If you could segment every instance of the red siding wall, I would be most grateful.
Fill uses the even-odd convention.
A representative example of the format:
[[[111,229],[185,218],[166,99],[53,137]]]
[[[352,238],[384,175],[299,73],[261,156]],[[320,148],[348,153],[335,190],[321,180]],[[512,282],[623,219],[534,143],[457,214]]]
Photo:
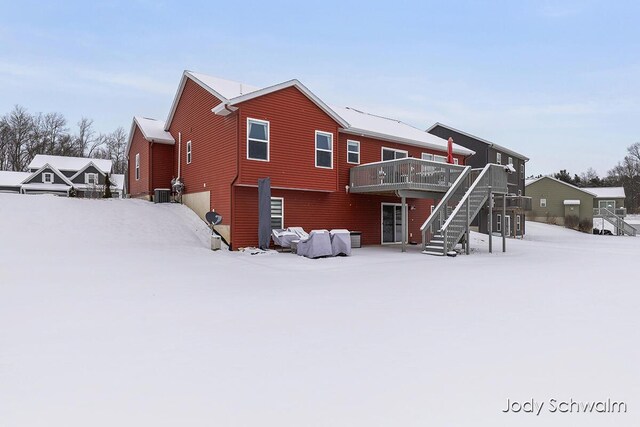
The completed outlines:
[[[212,108],[219,104],[219,100],[192,80],[187,79],[182,95],[179,101],[169,130],[176,141],[175,152],[174,175],[177,175],[178,133],[181,132],[181,174],[184,180],[186,193],[192,193],[206,191],[211,191],[211,208],[223,215],[223,225],[231,225],[231,185],[236,175],[237,165],[237,119],[235,114],[226,117],[218,116],[211,112]],[[192,163],[186,164],[186,149],[188,140],[192,140]]]
[[[151,190],[158,188],[171,188],[171,180],[176,176],[173,174],[174,154],[174,145],[155,143],[150,146],[151,147],[152,169],[151,167],[152,180],[151,178],[152,184]]]
[[[129,153],[128,170],[128,190],[131,197],[143,197],[151,194],[149,175],[150,171],[149,154],[149,142],[145,139],[137,125],[136,124]],[[136,181],[135,170],[135,157],[138,152],[140,155],[140,179]]]
[[[240,184],[249,185],[257,185],[258,178],[271,176],[273,187],[296,188],[326,191],[335,191],[337,187],[337,175],[339,171],[335,147],[338,137],[338,124],[329,116],[295,87],[291,87],[239,104],[239,114],[241,127],[240,140]],[[266,120],[270,122],[269,162],[247,159],[247,118]],[[332,133],[334,149],[333,158],[333,169],[315,167],[315,130]]]

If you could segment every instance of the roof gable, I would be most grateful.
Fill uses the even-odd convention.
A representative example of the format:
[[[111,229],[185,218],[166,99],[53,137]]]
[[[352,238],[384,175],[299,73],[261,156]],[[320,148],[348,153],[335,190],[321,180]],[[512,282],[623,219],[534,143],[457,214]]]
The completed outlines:
[[[28,184],[39,176],[44,171],[48,169],[49,170],[56,175],[66,184],[70,186],[73,186],[72,182],[63,174],[57,169],[51,165],[47,163],[41,167],[41,168],[34,172],[28,177],[22,181],[22,184]]]
[[[70,181],[74,182],[76,178],[82,174],[84,172],[91,167],[95,168],[95,170],[103,176],[107,174],[103,171],[92,162],[89,162],[85,167],[80,170],[70,178]]]
[[[127,145],[125,152],[128,154],[134,137],[136,127],[139,129],[144,139],[150,142],[167,144],[171,145],[175,145],[175,140],[169,132],[165,130],[165,122],[155,119],[137,116],[134,116],[128,138]]]

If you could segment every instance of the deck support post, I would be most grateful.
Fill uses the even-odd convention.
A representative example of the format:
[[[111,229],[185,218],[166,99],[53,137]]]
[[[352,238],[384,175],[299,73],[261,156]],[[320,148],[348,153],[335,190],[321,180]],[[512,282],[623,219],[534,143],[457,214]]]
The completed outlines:
[[[401,201],[402,223],[402,232],[401,234],[402,240],[401,242],[402,252],[406,252],[407,229],[407,216],[406,201],[406,197],[401,197]]]
[[[502,206],[502,215],[503,219],[502,234],[502,252],[506,252],[506,221],[503,220],[506,216],[506,195],[507,194],[503,193],[502,200],[503,205]],[[510,228],[511,226],[511,219],[510,217],[509,226]]]
[[[465,237],[465,252],[468,256],[470,253],[470,200],[466,200],[466,216]]]
[[[493,194],[490,186],[488,192],[489,190],[488,202],[489,206],[488,219],[488,231],[489,241],[488,239],[489,247],[489,252],[492,253],[492,239],[493,223],[492,219],[493,215]]]

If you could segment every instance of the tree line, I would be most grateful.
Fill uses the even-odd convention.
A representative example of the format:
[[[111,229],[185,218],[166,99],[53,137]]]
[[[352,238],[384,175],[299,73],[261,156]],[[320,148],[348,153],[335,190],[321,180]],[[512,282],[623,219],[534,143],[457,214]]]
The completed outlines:
[[[123,128],[119,127],[110,133],[96,133],[93,127],[94,120],[84,117],[79,120],[72,131],[67,120],[61,113],[54,112],[48,113],[31,113],[24,107],[16,105],[12,111],[0,116],[0,170],[25,171],[28,165],[36,154],[40,154],[111,159],[113,163],[112,173],[125,173],[127,168],[126,152],[127,134]]]
[[[636,142],[627,148],[627,153],[623,160],[609,170],[606,176],[600,177],[594,169],[590,168],[585,172],[571,175],[565,168],[552,175],[557,179],[568,183],[578,187],[624,187],[626,196],[625,205],[629,212],[640,212],[640,142]]]

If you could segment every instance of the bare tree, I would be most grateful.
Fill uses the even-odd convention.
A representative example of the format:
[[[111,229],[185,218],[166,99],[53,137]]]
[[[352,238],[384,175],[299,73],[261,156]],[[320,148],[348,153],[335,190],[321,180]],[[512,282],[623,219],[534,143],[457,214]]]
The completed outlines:
[[[26,147],[35,136],[34,121],[33,117],[28,113],[26,109],[20,106],[16,105],[12,111],[4,118],[6,129],[6,144],[7,156],[10,170],[19,171],[24,170],[31,159],[27,155]]]
[[[627,148],[628,155],[610,171],[607,178],[608,185],[620,185],[625,188],[626,198],[625,204],[628,209],[633,212],[637,211],[640,206],[640,143],[636,143]]]
[[[113,162],[113,173],[121,174],[126,172],[126,153],[125,153],[127,138],[127,134],[123,127],[116,128],[116,130],[109,134],[106,140],[106,146],[109,157]]]
[[[96,147],[92,145],[96,142],[95,133],[93,130],[93,120],[85,117],[82,117],[80,121],[77,123],[78,129],[77,135],[75,135],[74,140],[75,149],[77,153],[77,156],[90,156],[91,153]]]

